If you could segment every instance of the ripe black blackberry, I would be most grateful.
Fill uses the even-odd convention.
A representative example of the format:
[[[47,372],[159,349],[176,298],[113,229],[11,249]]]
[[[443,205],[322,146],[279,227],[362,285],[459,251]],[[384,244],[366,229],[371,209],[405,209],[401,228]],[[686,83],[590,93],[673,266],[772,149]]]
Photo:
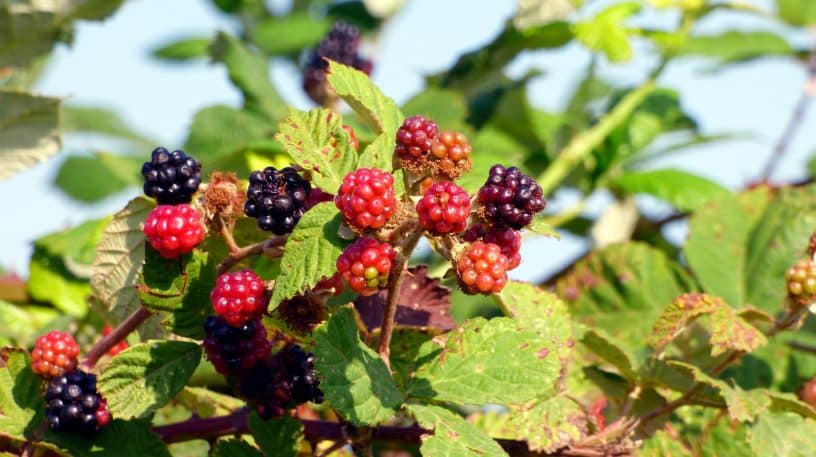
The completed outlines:
[[[207,357],[211,361],[218,372],[224,375],[239,375],[252,367],[270,353],[272,344],[268,341],[266,331],[260,319],[249,320],[239,327],[233,327],[221,317],[211,316],[206,319],[204,327],[206,335],[203,344]]]
[[[254,404],[259,415],[265,419],[284,416],[287,410],[299,404],[307,402],[321,403],[324,399],[323,394],[319,387],[319,381],[314,366],[314,354],[304,352],[299,346],[290,344],[263,362],[258,364],[244,377],[240,387],[241,394],[248,400]]]
[[[360,31],[354,26],[341,21],[335,23],[330,31],[309,55],[304,65],[303,82],[303,88],[312,100],[323,106],[332,98],[328,89],[326,80],[328,65],[325,59],[329,59],[357,69],[370,76],[372,69],[372,62],[359,54],[358,50],[360,42]]]
[[[68,432],[87,436],[97,433],[110,419],[106,404],[97,391],[96,386],[96,375],[76,370],[68,374],[54,378],[49,383],[45,394],[47,422],[50,429],[55,432]]]
[[[309,182],[298,174],[294,168],[288,167],[279,170],[273,167],[269,167],[261,171],[251,172],[244,211],[247,216],[256,218],[259,227],[263,230],[269,231],[277,235],[283,235],[291,232],[306,209],[306,203],[311,191],[311,186]]]
[[[159,204],[175,205],[190,202],[193,195],[197,190],[201,182],[201,164],[183,151],[179,150],[168,152],[163,146],[154,150],[151,155],[151,161],[143,164],[142,172],[145,182],[143,188],[145,194],[156,199]]]
[[[511,228],[519,230],[531,223],[535,214],[543,209],[546,205],[541,187],[530,177],[515,167],[506,168],[501,165],[494,165],[490,170],[489,177],[479,192],[479,200],[483,207],[483,216],[494,228]]]

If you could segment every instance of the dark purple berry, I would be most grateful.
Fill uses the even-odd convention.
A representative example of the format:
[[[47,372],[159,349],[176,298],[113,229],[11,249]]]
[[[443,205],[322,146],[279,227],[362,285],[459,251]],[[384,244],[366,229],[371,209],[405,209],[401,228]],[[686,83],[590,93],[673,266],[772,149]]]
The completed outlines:
[[[544,209],[546,202],[543,197],[541,187],[530,177],[515,167],[506,168],[500,165],[494,165],[491,169],[488,179],[479,191],[479,200],[483,207],[483,216],[494,228],[512,228],[518,230],[530,224],[535,214]]]
[[[141,171],[145,181],[143,188],[144,192],[147,196],[155,198],[158,203],[164,205],[176,205],[190,202],[194,193],[198,190],[201,180],[201,164],[183,151],[179,150],[170,152],[161,147],[154,150],[151,155],[151,161],[143,164]]]
[[[224,375],[240,375],[250,369],[257,363],[269,355],[271,348],[271,344],[268,340],[266,331],[260,319],[249,320],[240,327],[232,327],[221,317],[210,316],[205,322],[205,331],[206,335],[203,344],[207,356],[218,372]]]
[[[312,100],[321,105],[325,104],[330,97],[327,85],[327,76],[328,64],[325,59],[329,59],[357,69],[370,76],[372,69],[372,62],[359,54],[360,34],[358,28],[341,21],[335,23],[332,29],[309,55],[304,64],[303,83],[303,88]]]
[[[48,384],[45,395],[47,422],[50,429],[55,432],[64,432],[78,434],[87,436],[95,434],[101,426],[97,418],[100,412],[107,416],[107,407],[100,395],[96,390],[96,375],[76,370],[66,375],[54,378]]]
[[[263,230],[269,231],[277,235],[283,235],[291,232],[306,209],[307,200],[311,191],[311,186],[309,182],[298,174],[294,168],[288,167],[279,170],[271,166],[261,171],[253,171],[249,178],[249,186],[247,192],[247,200],[244,207],[244,211],[247,216],[256,218],[259,227]]]

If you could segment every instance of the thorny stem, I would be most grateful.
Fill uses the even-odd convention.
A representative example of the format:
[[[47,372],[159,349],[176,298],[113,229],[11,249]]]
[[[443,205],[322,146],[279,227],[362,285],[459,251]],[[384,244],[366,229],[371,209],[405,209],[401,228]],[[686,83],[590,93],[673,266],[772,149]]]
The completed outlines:
[[[791,142],[804,120],[808,107],[813,96],[816,95],[816,41],[808,61],[808,79],[806,83],[802,94],[794,109],[788,122],[781,136],[774,147],[772,155],[762,171],[761,178],[762,181],[767,180],[771,176],[786,153]]]
[[[401,250],[397,255],[397,260],[392,268],[387,293],[387,297],[386,306],[381,327],[381,331],[378,352],[390,371],[390,343],[392,336],[394,327],[399,295],[406,267],[412,253],[417,244],[422,233],[420,229],[415,227],[406,237]]]
[[[94,367],[100,358],[106,354],[110,349],[121,341],[131,333],[149,317],[151,316],[151,312],[143,306],[141,306],[123,321],[106,336],[101,339],[89,350],[81,364],[83,368],[90,369]]]

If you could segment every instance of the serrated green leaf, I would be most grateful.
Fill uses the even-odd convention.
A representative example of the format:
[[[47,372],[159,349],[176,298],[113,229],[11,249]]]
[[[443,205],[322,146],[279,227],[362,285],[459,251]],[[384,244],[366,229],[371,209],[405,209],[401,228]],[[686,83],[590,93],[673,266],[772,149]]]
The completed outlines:
[[[22,92],[0,90],[0,180],[6,179],[14,174],[49,158],[58,152],[61,147],[61,140],[58,125],[60,99],[40,96]],[[2,27],[2,18],[0,18],[0,31]],[[0,15],[4,8],[0,5]],[[2,49],[2,39],[0,39],[0,49]],[[0,67],[4,66],[0,60]]]
[[[263,454],[259,450],[248,443],[239,439],[231,438],[232,439],[219,440],[211,450],[209,456],[212,457],[263,457]]]
[[[42,420],[45,405],[40,392],[40,380],[31,369],[30,358],[27,352],[20,348],[0,348],[0,433],[18,439],[24,440],[26,433],[30,432]]]
[[[147,456],[156,457],[170,457],[171,455],[166,446],[156,434],[151,431],[149,421],[143,421],[114,419],[99,432],[92,440],[81,436],[64,433],[54,433],[47,430],[44,440],[49,443],[53,443],[60,449],[75,457],[143,457]]]
[[[356,113],[360,115],[377,134],[387,134],[395,138],[396,131],[401,124],[404,117],[394,101],[383,94],[379,88],[372,82],[368,76],[358,70],[333,61],[329,61],[328,81],[335,93],[343,99]]]
[[[561,362],[556,338],[570,336],[570,328],[548,326],[548,321],[530,322],[508,318],[495,318],[488,321],[477,317],[447,334],[447,340],[441,353],[431,362],[418,369],[408,394],[414,398],[461,404],[520,404],[536,399],[551,396],[556,390],[561,370]],[[500,357],[496,354],[515,354],[512,358]]]
[[[527,441],[529,449],[533,451],[548,453],[564,447],[581,438],[585,432],[587,419],[582,407],[576,401],[565,396],[559,395],[549,399],[509,409],[505,431],[494,437]]]
[[[269,62],[265,56],[256,53],[247,48],[239,39],[220,31],[210,48],[210,53],[213,59],[226,65],[230,80],[243,94],[245,108],[249,111],[265,116],[267,120],[274,122],[283,118],[286,114],[286,104],[269,78]]]
[[[748,430],[748,444],[757,456],[792,457],[808,457],[816,447],[816,421],[787,413],[765,413],[758,416],[757,422]]]
[[[273,456],[278,457],[297,457],[297,445],[299,440],[303,434],[303,424],[298,420],[288,416],[266,420],[254,413],[249,416],[249,428],[252,435],[258,445],[265,456],[269,457]]]
[[[57,174],[54,179],[54,184],[67,195],[75,200],[85,203],[96,203],[131,186],[140,186],[143,182],[139,171],[145,158],[139,156],[119,155],[102,152],[97,152],[90,156],[69,156],[61,165]]]
[[[461,417],[439,406],[411,404],[405,406],[409,413],[413,415],[421,426],[434,431],[434,436],[423,439],[420,450],[423,456],[429,457],[448,456],[464,457],[471,456],[477,457],[502,456],[507,456],[503,449],[493,440]]]
[[[310,171],[312,182],[328,192],[334,192],[341,186],[344,175],[354,170],[357,162],[357,155],[350,141],[350,136],[342,130],[342,118],[328,109],[313,109],[307,113],[291,109],[287,118],[279,124],[275,139],[283,145],[284,150],[305,169]]]
[[[274,16],[265,18],[254,24],[250,31],[250,37],[257,46],[269,55],[285,55],[296,54],[317,44],[329,30],[331,26],[330,22],[325,20],[319,20],[314,16],[307,13],[294,12],[284,16]]]
[[[209,294],[216,282],[216,262],[212,261],[208,252],[198,250],[175,259],[165,259],[150,246],[145,246],[145,259],[140,282],[138,286],[139,298],[143,306],[152,311],[169,311],[168,315],[163,322],[169,330],[181,336],[198,339],[204,338],[203,322],[211,312]]]
[[[336,313],[326,322],[317,327],[313,333],[316,345],[314,353],[319,354],[315,362],[316,369],[321,376],[321,388],[332,407],[339,412],[348,420],[357,425],[373,425],[393,417],[402,403],[403,395],[396,387],[387,367],[377,353],[361,342],[352,309],[344,308]]]
[[[321,279],[333,276],[336,272],[336,261],[344,248],[348,243],[340,238],[337,233],[340,227],[341,219],[338,211],[332,202],[318,204],[305,213],[289,237],[285,246],[285,252],[281,260],[281,275],[277,278],[274,291],[270,303],[270,310],[275,309],[280,302],[315,286]]]
[[[707,179],[680,170],[664,169],[639,172],[629,172],[609,183],[611,187],[628,193],[641,194],[649,194],[667,201],[681,211],[691,211],[695,210],[711,199],[727,196],[729,191],[723,187]]]
[[[195,387],[185,386],[172,401],[179,403],[195,413],[197,416],[206,418],[211,417],[225,415],[243,407],[246,403],[241,399],[199,387]]]
[[[209,48],[212,41],[210,38],[194,37],[186,37],[188,38],[177,39],[162,45],[152,50],[151,55],[158,59],[170,62],[179,62],[188,61],[197,58],[203,58],[209,56]]]
[[[613,342],[612,338],[604,334],[601,329],[590,329],[584,333],[582,341],[583,345],[593,353],[616,368],[620,374],[628,380],[634,380],[638,378],[633,362],[633,358]]]
[[[114,357],[99,376],[98,387],[108,403],[112,416],[120,418],[145,417],[171,400],[184,386],[200,362],[202,351],[198,344],[180,341],[148,341],[131,347]]]
[[[390,135],[386,132],[378,136],[363,150],[358,159],[357,165],[360,167],[369,167],[378,168],[387,171],[393,170],[393,158],[395,143],[394,135]],[[395,187],[399,181],[395,178]]]
[[[602,52],[613,62],[626,61],[632,59],[632,49],[629,40],[629,32],[623,23],[631,16],[640,10],[641,5],[636,2],[621,2],[613,5],[605,9],[588,21],[575,24],[573,28],[576,38],[589,48],[593,50]]]

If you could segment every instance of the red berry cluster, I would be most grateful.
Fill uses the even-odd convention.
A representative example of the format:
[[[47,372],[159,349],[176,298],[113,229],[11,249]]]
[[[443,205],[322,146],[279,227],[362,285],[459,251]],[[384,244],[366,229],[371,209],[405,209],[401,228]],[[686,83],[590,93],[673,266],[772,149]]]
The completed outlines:
[[[495,293],[501,291],[506,283],[509,262],[506,256],[501,253],[501,248],[496,244],[477,241],[466,246],[463,252],[455,260],[457,273],[460,285],[464,292],[474,294],[479,293],[486,294]]]
[[[422,199],[418,202],[416,207],[420,224],[432,234],[437,235],[442,235],[450,233],[459,233],[465,230],[470,213],[470,198],[465,190],[451,182],[443,181],[434,184],[426,191]]]
[[[210,297],[213,309],[219,315],[230,325],[234,327],[240,327],[250,320],[260,317],[266,309],[268,301],[263,280],[251,270],[242,270],[242,271],[226,273],[219,276],[214,287],[211,292]]]
[[[97,432],[110,421],[110,414],[105,401],[96,389],[96,376],[77,369],[78,363],[79,347],[72,336],[64,332],[52,331],[37,338],[32,354],[32,371],[48,381],[45,394],[47,424],[52,431],[78,434],[88,436]]]
[[[345,176],[335,198],[335,203],[347,224],[359,230],[376,229],[382,228],[393,214],[397,206],[397,202],[394,192],[394,179],[391,174],[377,168],[361,168]]]
[[[396,255],[394,250],[390,244],[380,242],[373,238],[367,237],[362,237],[346,248],[337,260],[336,265],[337,269],[352,289],[364,296],[372,295],[376,293],[382,288],[386,287],[391,267]]]

